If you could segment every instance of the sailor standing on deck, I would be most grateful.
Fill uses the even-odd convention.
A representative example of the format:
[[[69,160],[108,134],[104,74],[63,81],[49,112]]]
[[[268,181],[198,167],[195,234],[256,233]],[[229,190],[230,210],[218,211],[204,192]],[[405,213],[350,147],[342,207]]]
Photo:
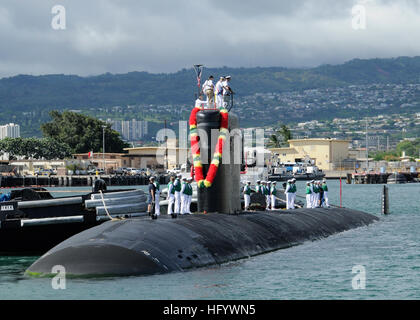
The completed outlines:
[[[322,187],[322,182],[320,181],[318,181],[319,198],[318,202],[320,204],[317,206],[321,207],[323,206],[324,196],[324,191]]]
[[[187,178],[185,177],[183,178],[182,179],[182,185],[181,189],[180,194],[181,207],[180,212],[182,215],[186,213],[186,209],[188,200],[188,193],[187,182]]]
[[[266,207],[268,211],[270,208],[271,199],[270,194],[271,186],[271,182],[269,181],[267,181],[266,184],[265,194],[266,198]]]
[[[174,184],[175,178],[172,176],[171,175],[170,181],[168,185],[168,193],[167,197],[168,201],[168,212],[167,210],[168,215],[173,215],[173,207],[175,200],[175,191]]]
[[[318,181],[315,181],[313,185],[314,196],[313,201],[313,208],[318,208],[319,202],[319,196]]]
[[[186,212],[187,214],[191,214],[191,210],[190,209],[192,200],[193,190],[193,189],[191,184],[193,180],[193,178],[189,178],[187,181],[187,186],[188,192],[187,201]]]
[[[155,218],[156,216],[154,209],[154,206],[156,202],[156,188],[154,184],[154,177],[150,177],[149,181],[149,185],[148,189],[149,193],[148,198],[148,210],[149,216]]]
[[[160,215],[160,205],[159,201],[160,197],[160,185],[155,176],[154,178],[155,182],[154,183],[156,189],[155,190],[155,213],[156,215]]]
[[[216,83],[215,88],[216,104],[217,108],[221,108],[223,105],[223,84],[225,80],[225,78],[224,77],[220,77],[220,80]]]
[[[251,195],[252,191],[251,186],[251,182],[249,181],[247,181],[247,183],[244,188],[243,192],[244,196],[244,208],[245,210],[249,210],[250,203],[251,199]]]
[[[322,187],[324,191],[324,197],[325,205],[328,209],[330,206],[329,207],[328,192],[328,188],[325,178],[323,181]]]
[[[265,181],[261,181],[261,192],[260,192],[265,198],[266,196],[266,183]]]
[[[174,182],[175,196],[175,209],[174,207],[175,214],[180,214],[181,212],[181,190],[182,186],[181,183],[181,179],[182,175],[178,173],[177,177]]]
[[[270,193],[271,201],[271,210],[275,210],[276,196],[277,195],[276,182],[273,182],[271,185]]]
[[[291,209],[295,209],[295,203],[297,188],[295,183],[296,181],[297,180],[293,178],[291,181],[291,187],[290,191],[291,195],[291,203],[290,205]]]
[[[291,191],[291,180],[288,180],[287,183],[285,192],[286,196],[286,208],[287,210],[291,209],[291,197],[292,199]]]
[[[256,183],[257,183],[255,192],[261,194],[263,194],[262,189],[261,181],[259,180],[258,179]]]
[[[311,183],[309,182],[307,182],[306,187],[306,207],[308,208],[312,208],[312,192]]]
[[[312,180],[310,183],[311,195],[311,208],[314,208],[315,199],[315,195],[314,182],[316,181]]]

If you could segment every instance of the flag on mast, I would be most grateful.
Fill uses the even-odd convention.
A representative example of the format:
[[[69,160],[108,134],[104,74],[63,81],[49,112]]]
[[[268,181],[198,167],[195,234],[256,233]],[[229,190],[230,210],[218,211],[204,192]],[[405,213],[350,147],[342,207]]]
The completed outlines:
[[[89,159],[90,158],[93,158],[93,151],[90,151],[88,154]]]

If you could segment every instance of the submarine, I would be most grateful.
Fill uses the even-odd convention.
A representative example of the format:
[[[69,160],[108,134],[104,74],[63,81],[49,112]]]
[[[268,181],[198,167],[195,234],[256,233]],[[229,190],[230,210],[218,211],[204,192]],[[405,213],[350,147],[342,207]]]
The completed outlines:
[[[240,187],[241,162],[234,160],[241,148],[241,141],[238,118],[234,113],[223,110],[195,107],[190,117],[191,147],[194,163],[194,177],[197,183],[197,213],[190,215],[180,215],[176,218],[164,214],[155,219],[148,217],[131,218],[106,222],[75,235],[56,246],[42,256],[27,269],[25,274],[31,276],[53,276],[52,270],[56,265],[64,266],[67,276],[81,277],[132,276],[143,276],[173,272],[180,272],[202,267],[226,263],[296,246],[308,241],[316,241],[347,230],[367,226],[379,220],[376,216],[363,212],[346,208],[328,208],[246,212],[241,210]],[[222,161],[224,156],[230,157],[230,161]],[[200,159],[207,159],[206,164]],[[214,135],[212,131],[220,133]]]

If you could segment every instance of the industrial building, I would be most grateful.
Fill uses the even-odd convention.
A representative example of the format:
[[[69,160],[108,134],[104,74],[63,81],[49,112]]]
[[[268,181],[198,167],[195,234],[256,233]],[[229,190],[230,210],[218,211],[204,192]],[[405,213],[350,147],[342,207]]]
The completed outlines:
[[[289,148],[274,148],[269,150],[274,153],[275,153],[280,161],[284,163],[297,162],[306,162],[310,161],[324,171],[331,171],[335,170],[339,167],[341,167],[341,163],[347,161],[350,157],[349,152],[350,140],[320,139],[298,139],[294,140],[289,140]]]

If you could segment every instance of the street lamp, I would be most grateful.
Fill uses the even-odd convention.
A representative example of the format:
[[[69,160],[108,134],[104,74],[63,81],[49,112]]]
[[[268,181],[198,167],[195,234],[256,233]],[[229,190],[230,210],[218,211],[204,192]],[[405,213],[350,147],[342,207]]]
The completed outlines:
[[[103,168],[105,174],[105,128],[107,127],[106,125],[102,125],[103,133]]]

